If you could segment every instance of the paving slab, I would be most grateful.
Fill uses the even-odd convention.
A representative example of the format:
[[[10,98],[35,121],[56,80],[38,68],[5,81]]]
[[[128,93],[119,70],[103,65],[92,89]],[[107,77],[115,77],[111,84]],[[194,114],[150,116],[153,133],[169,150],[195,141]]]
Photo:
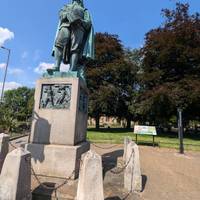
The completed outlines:
[[[199,200],[200,194],[200,152],[192,152],[190,151],[183,155],[178,154],[178,150],[153,147],[140,146],[139,149],[140,153],[143,188],[143,192],[136,194],[132,194],[127,197],[126,200],[188,200]],[[123,154],[123,145],[119,145],[110,149],[100,149],[95,147],[91,144],[91,148],[99,154],[103,156],[103,160],[104,172],[103,170],[104,178],[104,191],[106,200],[123,200],[129,193],[123,189],[123,174],[113,174],[111,170],[116,171],[116,162],[123,162],[122,158]],[[65,190],[68,195],[69,195],[67,200],[71,200],[75,197],[76,193],[77,185],[77,180],[70,183],[59,190]],[[37,187],[38,184],[32,176],[32,187],[38,188]],[[114,144],[97,144],[100,146],[106,148]],[[51,190],[45,193],[51,193],[52,199],[56,199],[55,194]],[[46,198],[43,197],[38,200],[51,199],[48,195]],[[60,183],[64,180],[54,180],[55,183],[60,182]],[[40,176],[41,180],[45,180]]]

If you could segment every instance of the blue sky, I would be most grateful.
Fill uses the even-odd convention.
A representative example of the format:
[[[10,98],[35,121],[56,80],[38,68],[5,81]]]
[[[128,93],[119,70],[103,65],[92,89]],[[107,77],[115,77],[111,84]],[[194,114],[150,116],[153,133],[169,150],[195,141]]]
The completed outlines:
[[[54,61],[51,56],[51,52],[58,20],[58,12],[61,7],[71,0],[1,0],[0,5],[1,10],[0,15],[0,44],[5,46],[11,49],[11,58],[8,72],[6,88],[14,88],[23,85],[30,87],[34,87],[35,81],[42,75],[38,73],[47,66],[52,66]],[[161,14],[161,8],[174,8],[176,0],[122,0],[85,0],[85,5],[89,10],[93,18],[94,27],[96,32],[106,32],[119,35],[122,42],[126,47],[137,48],[143,46],[145,33],[161,24],[163,21]],[[0,50],[0,85],[3,79],[4,67],[7,55],[4,50]],[[190,12],[200,12],[200,4],[199,0],[183,0],[180,2],[188,2],[190,5]]]

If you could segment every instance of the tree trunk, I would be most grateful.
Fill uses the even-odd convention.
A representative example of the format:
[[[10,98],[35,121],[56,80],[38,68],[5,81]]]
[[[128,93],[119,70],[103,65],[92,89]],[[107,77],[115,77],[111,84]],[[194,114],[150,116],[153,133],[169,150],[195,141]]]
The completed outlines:
[[[95,120],[96,122],[96,129],[99,129],[100,127],[100,116],[98,116],[100,115],[96,116]]]
[[[170,132],[171,134],[171,131],[172,129],[170,124],[167,128],[169,134]]]
[[[127,120],[127,127],[125,128],[130,129],[131,127],[131,119],[129,118],[125,119]]]
[[[198,132],[198,127],[196,123],[195,122],[195,127],[194,131],[195,129],[195,134],[199,133]]]

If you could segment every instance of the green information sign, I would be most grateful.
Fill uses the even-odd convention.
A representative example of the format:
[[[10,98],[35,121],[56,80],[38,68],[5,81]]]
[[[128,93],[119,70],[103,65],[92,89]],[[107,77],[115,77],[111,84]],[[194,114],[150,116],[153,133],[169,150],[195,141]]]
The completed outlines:
[[[156,129],[155,126],[141,126],[138,125],[134,126],[134,133],[140,135],[138,134],[143,135],[153,135],[153,136],[157,135]]]

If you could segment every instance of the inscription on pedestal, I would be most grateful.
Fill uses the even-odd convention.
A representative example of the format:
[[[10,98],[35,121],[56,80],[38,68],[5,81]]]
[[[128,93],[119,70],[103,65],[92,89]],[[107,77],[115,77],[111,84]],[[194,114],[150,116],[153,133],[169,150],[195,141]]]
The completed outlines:
[[[88,96],[82,89],[80,93],[79,106],[79,110],[82,112],[87,113],[88,109]]]
[[[40,101],[40,109],[68,109],[70,108],[71,96],[71,84],[44,84],[43,86],[42,84],[42,89]]]

